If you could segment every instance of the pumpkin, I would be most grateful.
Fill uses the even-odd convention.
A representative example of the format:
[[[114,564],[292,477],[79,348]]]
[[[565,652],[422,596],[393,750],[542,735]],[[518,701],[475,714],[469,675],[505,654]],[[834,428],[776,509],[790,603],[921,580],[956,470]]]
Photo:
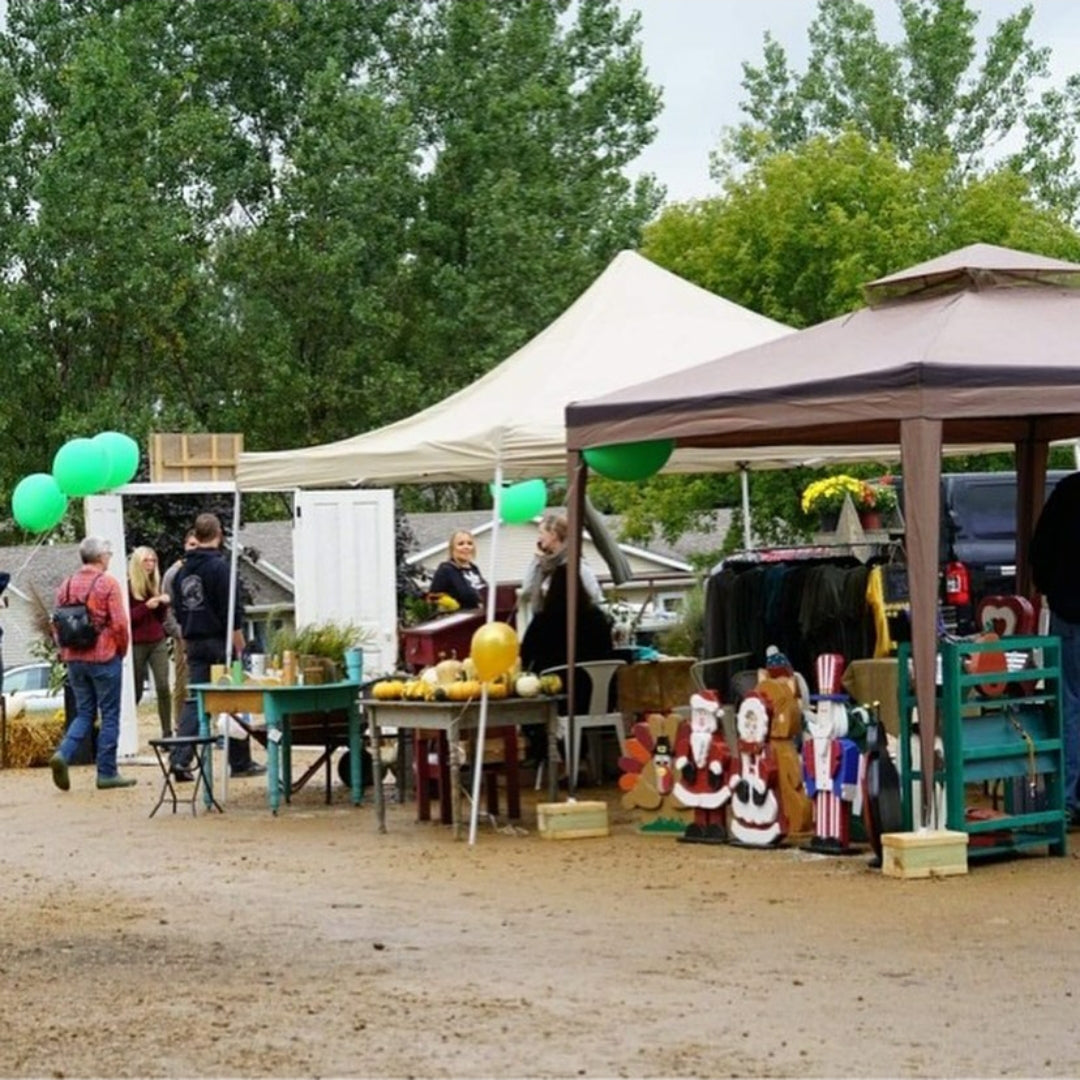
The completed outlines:
[[[554,696],[560,694],[562,690],[562,680],[560,676],[555,674],[540,676],[540,683],[541,691],[546,695]]]
[[[382,680],[375,683],[372,689],[373,697],[377,700],[396,700],[401,698],[404,688],[404,684],[399,680]]]
[[[526,673],[519,676],[515,683],[515,691],[518,696],[525,698],[538,696],[541,691],[541,681],[539,677],[531,673]]]
[[[436,677],[436,682],[444,685],[462,678],[464,670],[464,666],[463,662],[456,659],[444,659],[434,666],[434,670]]]
[[[489,699],[503,699],[509,696],[509,688],[505,681],[498,680],[486,683]]]

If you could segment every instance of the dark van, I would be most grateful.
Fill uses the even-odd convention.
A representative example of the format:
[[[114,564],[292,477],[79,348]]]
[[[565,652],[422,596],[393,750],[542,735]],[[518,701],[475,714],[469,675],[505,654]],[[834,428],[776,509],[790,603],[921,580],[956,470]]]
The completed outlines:
[[[1016,477],[1014,472],[943,474],[941,478],[941,545],[939,561],[942,568],[942,597],[947,625],[954,623],[959,633],[970,633],[981,629],[974,625],[974,610],[982,596],[1015,591],[1016,568]],[[1045,481],[1047,498],[1060,478],[1069,475],[1069,470],[1050,470]]]

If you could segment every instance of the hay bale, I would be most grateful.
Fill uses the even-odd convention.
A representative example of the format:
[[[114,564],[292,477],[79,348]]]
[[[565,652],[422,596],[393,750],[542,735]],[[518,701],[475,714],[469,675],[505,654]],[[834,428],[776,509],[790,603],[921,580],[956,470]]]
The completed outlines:
[[[7,722],[5,759],[7,767],[20,768],[46,765],[62,738],[64,729],[65,715],[63,708],[51,713],[24,712],[14,717],[9,716]]]

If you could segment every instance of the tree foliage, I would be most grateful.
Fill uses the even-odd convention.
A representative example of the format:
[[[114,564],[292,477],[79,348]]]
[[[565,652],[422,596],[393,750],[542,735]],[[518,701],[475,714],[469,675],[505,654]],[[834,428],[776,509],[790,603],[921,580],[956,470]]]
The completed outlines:
[[[761,65],[744,64],[745,122],[729,134],[712,163],[723,192],[717,197],[669,207],[647,229],[642,252],[660,264],[717,294],[800,329],[861,307],[865,282],[971,243],[984,242],[1080,261],[1080,238],[1072,227],[1080,191],[1074,156],[1080,77],[1070,77],[1062,87],[1045,87],[1050,52],[1029,40],[1030,5],[998,23],[979,52],[976,31],[979,16],[962,0],[898,0],[903,37],[894,45],[878,38],[873,7],[852,0],[819,0],[805,72],[794,71],[783,48],[767,33]],[[730,550],[743,542],[739,495],[730,483],[662,478],[613,497],[640,535],[657,525],[668,534],[718,505],[736,508],[735,519],[724,546]],[[759,542],[783,543],[806,535],[810,524],[798,512],[798,495],[809,481],[835,468],[752,475],[750,486],[754,532]],[[843,467],[846,472],[868,477],[896,466],[889,462]]]
[[[1072,75],[1060,86],[1049,85],[1050,49],[1036,45],[1029,36],[1034,5],[1025,5],[990,29],[980,50],[978,36],[979,13],[964,0],[897,0],[902,38],[891,44],[878,36],[874,7],[856,0],[820,0],[809,30],[809,54],[804,72],[793,71],[784,48],[767,32],[760,64],[743,63],[745,100],[741,105],[748,118],[734,132],[715,164],[725,174],[731,161],[751,162],[778,151],[791,150],[817,135],[833,136],[848,127],[874,144],[890,143],[901,162],[909,164],[925,152],[947,152],[960,178],[980,175],[995,161],[1003,161],[1013,172],[1026,177],[1039,201],[1074,218],[1080,208],[1080,179],[1076,172],[1076,131],[1080,105],[1080,76]]]
[[[70,437],[119,426],[143,443],[150,430],[243,431],[248,449],[281,449],[346,437],[406,415],[469,382],[545,326],[588,284],[619,249],[635,246],[663,194],[649,178],[630,184],[623,171],[653,136],[660,95],[646,78],[640,54],[638,15],[625,15],[614,0],[288,0],[243,5],[224,0],[12,0],[0,46],[0,227],[7,262],[0,286],[0,324],[10,379],[0,421],[7,443],[0,479],[8,490],[21,474],[47,468],[53,451]]]

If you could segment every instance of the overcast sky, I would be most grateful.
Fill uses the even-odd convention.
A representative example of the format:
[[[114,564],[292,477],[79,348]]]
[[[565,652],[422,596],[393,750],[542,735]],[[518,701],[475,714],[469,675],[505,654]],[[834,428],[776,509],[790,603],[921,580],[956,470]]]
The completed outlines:
[[[620,0],[623,7],[641,11],[643,54],[652,81],[664,89],[664,109],[658,121],[659,135],[638,161],[634,172],[652,172],[667,188],[669,201],[714,195],[718,192],[708,173],[708,152],[717,146],[722,128],[740,122],[739,102],[746,96],[741,86],[743,61],[761,64],[763,34],[768,29],[784,47],[794,68],[803,71],[807,47],[807,28],[817,10],[816,0]],[[1031,35],[1036,44],[1051,46],[1054,82],[1080,68],[1080,3],[1075,0],[1036,0]],[[1021,8],[1023,0],[971,0],[970,6],[981,13],[978,29],[984,36],[1003,17]],[[881,36],[895,41],[899,28],[894,0],[873,0]]]

